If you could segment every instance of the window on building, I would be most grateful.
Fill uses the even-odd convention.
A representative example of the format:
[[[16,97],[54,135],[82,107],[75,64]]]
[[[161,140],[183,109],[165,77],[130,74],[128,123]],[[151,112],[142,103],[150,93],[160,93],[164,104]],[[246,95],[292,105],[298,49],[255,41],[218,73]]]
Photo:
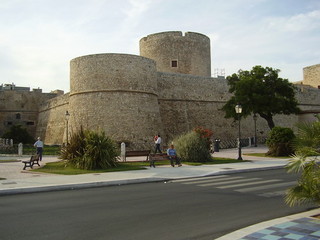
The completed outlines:
[[[7,125],[12,125],[14,123],[10,121],[9,122],[8,120]]]
[[[16,115],[16,119],[21,119],[21,114],[19,113],[17,114]]]
[[[178,61],[176,60],[172,60],[171,63],[171,67],[178,67]]]
[[[34,122],[28,121],[30,122],[26,122],[27,125],[34,125]]]

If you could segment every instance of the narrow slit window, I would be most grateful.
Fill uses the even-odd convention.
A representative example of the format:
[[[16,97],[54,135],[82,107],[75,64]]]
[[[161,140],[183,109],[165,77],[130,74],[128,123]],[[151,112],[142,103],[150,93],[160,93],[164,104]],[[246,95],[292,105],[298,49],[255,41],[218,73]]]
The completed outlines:
[[[176,60],[172,60],[171,63],[171,67],[178,67],[178,61]]]

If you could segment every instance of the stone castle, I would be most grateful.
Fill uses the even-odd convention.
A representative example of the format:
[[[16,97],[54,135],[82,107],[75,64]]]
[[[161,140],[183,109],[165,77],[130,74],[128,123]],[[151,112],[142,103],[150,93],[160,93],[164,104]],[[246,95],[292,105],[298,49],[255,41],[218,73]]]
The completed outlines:
[[[237,124],[233,119],[224,119],[224,112],[220,110],[230,97],[227,82],[224,77],[211,77],[210,39],[202,34],[191,32],[184,33],[178,32],[165,32],[148,35],[140,40],[140,55],[118,54],[111,53],[82,56],[70,61],[70,92],[65,94],[59,90],[49,93],[42,93],[41,89],[20,88],[10,84],[5,85],[0,88],[1,103],[0,130],[0,135],[12,124],[22,124],[34,136],[40,136],[46,144],[61,144],[66,142],[67,136],[76,131],[81,127],[94,130],[104,130],[106,134],[118,142],[126,142],[129,149],[147,149],[153,147],[153,136],[159,133],[163,138],[165,146],[175,137],[200,126],[213,130],[215,138],[226,139],[237,138]],[[276,125],[288,127],[294,127],[295,123],[302,121],[315,121],[314,114],[320,113],[320,64],[303,68],[304,78],[302,82],[296,83],[297,89],[296,94],[302,113],[298,115],[283,115],[275,116]],[[252,137],[255,133],[253,117],[248,117],[241,121],[242,137]],[[266,137],[269,129],[265,120],[259,117],[256,121],[258,137]],[[67,110],[70,114],[70,119],[66,121],[65,114]]]

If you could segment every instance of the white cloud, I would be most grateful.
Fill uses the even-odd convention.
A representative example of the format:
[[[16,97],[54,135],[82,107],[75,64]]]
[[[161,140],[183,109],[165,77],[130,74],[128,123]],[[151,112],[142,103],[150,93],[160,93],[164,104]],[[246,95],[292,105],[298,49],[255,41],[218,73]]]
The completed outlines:
[[[310,12],[298,14],[287,18],[288,17],[278,17],[266,19],[269,23],[269,29],[274,29],[279,31],[292,32],[302,32],[318,30],[320,29],[320,10],[316,10]]]
[[[131,18],[135,18],[141,16],[144,12],[148,10],[149,6],[153,3],[152,2],[151,0],[129,0],[129,7],[128,7],[122,11],[131,19]]]

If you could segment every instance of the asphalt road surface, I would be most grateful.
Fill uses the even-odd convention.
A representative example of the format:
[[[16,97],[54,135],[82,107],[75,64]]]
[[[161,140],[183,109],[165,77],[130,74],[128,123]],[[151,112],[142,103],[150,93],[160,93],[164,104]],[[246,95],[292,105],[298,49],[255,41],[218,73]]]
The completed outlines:
[[[132,239],[141,240],[177,240],[184,239],[211,240],[238,229],[263,221],[296,213],[306,210],[313,206],[296,207],[292,208],[285,205],[283,199],[283,192],[295,183],[296,176],[287,174],[283,170],[272,170],[233,174],[200,178],[187,179],[165,182],[127,185],[76,190],[14,195],[0,197],[0,214],[1,218],[0,231],[0,240],[35,239],[39,240],[50,239],[76,240],[89,239],[128,240]]]

